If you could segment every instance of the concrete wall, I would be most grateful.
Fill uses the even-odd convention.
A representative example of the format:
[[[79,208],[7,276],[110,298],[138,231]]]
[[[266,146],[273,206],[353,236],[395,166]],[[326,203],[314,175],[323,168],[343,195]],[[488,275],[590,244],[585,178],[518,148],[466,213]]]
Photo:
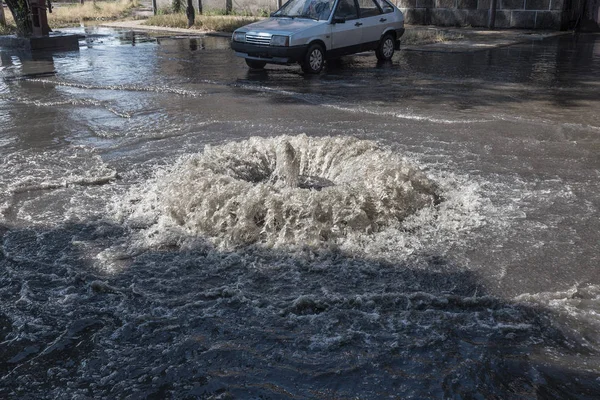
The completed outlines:
[[[406,23],[413,24],[448,26],[464,26],[483,27],[487,26],[491,0],[397,0],[397,5],[405,14]],[[501,28],[549,29],[553,30],[566,29],[572,13],[571,0],[497,0],[495,27]]]

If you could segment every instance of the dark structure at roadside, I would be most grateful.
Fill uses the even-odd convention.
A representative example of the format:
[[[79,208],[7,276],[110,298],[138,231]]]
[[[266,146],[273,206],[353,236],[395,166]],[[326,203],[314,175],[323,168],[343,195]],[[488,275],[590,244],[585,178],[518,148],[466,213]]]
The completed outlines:
[[[0,47],[5,47],[18,48],[27,51],[39,51],[41,50],[64,51],[79,50],[79,35],[65,34],[52,32],[49,26],[46,11],[52,12],[52,8],[50,0],[5,0],[14,18],[17,29],[17,35],[4,35],[0,36]]]
[[[497,0],[495,23],[495,28],[513,28],[563,30],[581,27],[587,30],[597,29],[600,22],[600,0]],[[424,25],[487,27],[488,22],[491,0],[397,0],[397,5],[404,13],[406,23]]]

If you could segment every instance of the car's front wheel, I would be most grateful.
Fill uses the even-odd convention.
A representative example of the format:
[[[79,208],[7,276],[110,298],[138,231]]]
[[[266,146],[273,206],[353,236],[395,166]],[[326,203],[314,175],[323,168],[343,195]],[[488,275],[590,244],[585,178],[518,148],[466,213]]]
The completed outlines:
[[[301,66],[304,73],[311,74],[316,74],[320,73],[323,67],[325,60],[325,53],[323,47],[320,45],[315,43],[310,45],[305,56],[303,61],[301,62]]]
[[[394,37],[390,34],[385,34],[382,38],[378,47],[376,50],[376,55],[378,60],[382,61],[386,61],[391,60],[394,54],[395,48],[395,44]]]
[[[247,59],[245,59],[247,65],[252,69],[262,69],[265,67],[266,63],[267,62],[262,61]]]

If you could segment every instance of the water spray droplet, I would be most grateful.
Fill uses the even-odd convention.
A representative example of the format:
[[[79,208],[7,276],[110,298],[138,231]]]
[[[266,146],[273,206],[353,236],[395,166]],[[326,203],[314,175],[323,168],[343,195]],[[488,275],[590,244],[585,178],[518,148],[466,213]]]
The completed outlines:
[[[296,152],[290,142],[285,140],[278,144],[276,151],[276,168],[273,175],[274,179],[278,182],[289,188],[296,188],[299,186],[300,166],[300,161],[296,154]]]

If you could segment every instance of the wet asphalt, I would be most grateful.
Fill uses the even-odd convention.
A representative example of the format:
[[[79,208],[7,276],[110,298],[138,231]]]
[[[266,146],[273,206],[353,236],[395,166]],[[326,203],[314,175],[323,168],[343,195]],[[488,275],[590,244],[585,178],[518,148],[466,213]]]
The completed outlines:
[[[600,38],[596,35],[569,35],[473,53],[398,52],[391,63],[378,63],[372,54],[355,55],[328,63],[322,75],[304,76],[298,66],[269,66],[263,71],[249,71],[243,60],[234,56],[227,39],[215,37],[164,37],[98,28],[88,30],[79,52],[31,55],[2,51],[2,123],[6,144],[2,152],[82,145],[100,149],[104,158],[124,169],[136,164],[161,163],[181,153],[200,151],[203,145],[256,136],[274,136],[282,134],[348,135],[381,141],[424,162],[457,171],[493,186],[488,194],[491,201],[517,209],[522,218],[504,238],[482,252],[476,250],[463,261],[480,266],[492,290],[505,294],[556,289],[580,282],[597,282],[599,217],[600,119]],[[483,233],[481,246],[488,240]]]
[[[225,393],[314,398],[357,393],[368,399],[405,394],[406,398],[442,397],[595,398],[599,392],[597,327],[600,240],[600,35],[569,35],[478,52],[462,53],[399,51],[390,63],[378,63],[373,54],[354,55],[328,64],[319,76],[305,76],[298,66],[269,66],[263,71],[251,71],[229,48],[228,39],[215,37],[166,37],[100,28],[74,30],[84,35],[79,52],[28,54],[1,49],[0,94],[1,220],[2,312],[0,319],[6,362],[0,365],[7,395],[87,396],[145,398],[183,397],[216,398]],[[328,253],[321,271],[310,260],[259,248],[233,253],[180,254],[159,248],[128,260],[120,276],[97,271],[84,254],[96,255],[126,235],[124,226],[105,224],[106,206],[132,186],[146,181],[158,167],[172,164],[177,157],[202,151],[206,145],[281,135],[348,136],[375,141],[439,176],[452,175],[469,190],[475,185],[482,210],[472,210],[479,222],[440,254],[428,254],[425,267],[378,264],[376,253],[363,260]],[[549,309],[564,300],[567,304],[548,319],[533,304],[540,299]],[[470,215],[446,223],[460,232]],[[381,296],[357,304],[356,296],[381,292]],[[514,306],[513,299],[532,299],[531,304]],[[265,269],[252,269],[255,258]],[[339,298],[323,292],[327,285]]]

